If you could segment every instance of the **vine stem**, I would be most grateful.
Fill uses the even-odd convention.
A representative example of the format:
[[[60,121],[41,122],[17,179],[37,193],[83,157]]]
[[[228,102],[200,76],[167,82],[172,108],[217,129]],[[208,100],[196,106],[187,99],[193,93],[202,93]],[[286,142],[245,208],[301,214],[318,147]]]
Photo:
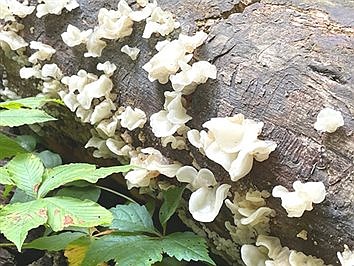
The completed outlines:
[[[108,188],[102,186],[96,185],[94,186],[96,187],[109,192],[124,198],[134,203],[139,204],[136,201],[129,197],[123,194]]]

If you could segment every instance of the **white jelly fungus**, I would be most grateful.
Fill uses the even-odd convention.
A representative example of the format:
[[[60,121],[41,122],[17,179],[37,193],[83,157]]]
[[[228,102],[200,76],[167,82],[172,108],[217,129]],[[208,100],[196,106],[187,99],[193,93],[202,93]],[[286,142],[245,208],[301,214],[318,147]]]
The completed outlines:
[[[314,127],[317,131],[324,132],[332,133],[336,131],[338,127],[340,127],[344,125],[344,120],[341,114],[341,112],[330,108],[325,108],[321,110],[317,116],[317,120],[314,125]]]
[[[133,109],[129,106],[125,108],[125,110],[116,118],[120,119],[120,123],[122,127],[126,128],[129,130],[133,130],[137,128],[142,128],[146,122],[147,118],[145,112],[138,108]]]
[[[131,47],[127,45],[125,45],[121,48],[121,52],[122,52],[128,55],[132,60],[136,60],[138,55],[140,51],[141,50],[135,47]]]
[[[326,192],[324,184],[321,182],[312,182],[302,183],[299,181],[295,181],[293,184],[294,191],[290,192],[284,187],[279,185],[274,187],[272,193],[273,197],[281,198],[282,203],[281,204],[283,208],[287,211],[289,217],[301,217],[306,210],[309,211],[313,209],[312,203],[321,203],[325,198]]]
[[[226,184],[218,185],[213,173],[207,169],[202,169],[198,171],[194,168],[190,166],[183,166],[177,171],[176,175],[177,181],[188,183],[188,187],[193,191],[189,200],[189,210],[195,220],[202,222],[211,222],[215,219],[219,212],[224,201],[231,186]]]
[[[222,166],[229,172],[232,181],[236,181],[248,174],[253,166],[253,159],[261,162],[268,159],[270,153],[276,149],[276,142],[265,140],[259,140],[258,136],[261,132],[263,126],[263,122],[257,122],[250,119],[245,119],[241,113],[232,117],[223,117],[213,118],[203,124],[203,127],[207,128],[208,132],[204,131],[190,130],[187,134],[189,142],[201,151],[210,159],[216,162]]]

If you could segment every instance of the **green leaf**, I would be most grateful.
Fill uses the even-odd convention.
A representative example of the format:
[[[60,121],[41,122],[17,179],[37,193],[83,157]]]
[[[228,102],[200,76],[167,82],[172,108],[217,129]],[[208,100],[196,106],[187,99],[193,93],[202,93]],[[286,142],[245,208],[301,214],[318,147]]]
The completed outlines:
[[[95,266],[101,262],[113,259],[121,266],[132,266],[130,265],[139,266],[151,265],[154,263],[162,260],[162,248],[159,242],[152,238],[147,236],[137,235],[132,236],[130,235],[108,235],[97,239],[92,240],[82,264],[86,266]]]
[[[153,223],[152,219],[149,214],[145,206],[141,206],[135,203],[131,203],[127,205],[118,205],[114,208],[109,209],[113,215],[113,220],[110,229],[117,229],[121,231],[132,232],[147,232],[154,233],[156,232]]]
[[[39,157],[46,168],[53,168],[62,164],[62,160],[59,154],[51,152],[52,151],[46,150],[37,154],[38,158]]]
[[[56,120],[57,119],[47,114],[45,111],[36,109],[12,109],[10,110],[1,110],[0,113],[0,126],[7,126],[11,127],[24,125],[27,124],[31,124],[44,122]]]
[[[69,197],[50,197],[42,199],[42,200],[46,205],[48,209],[48,223],[54,231],[58,231],[62,230],[66,227],[70,226],[91,227],[99,225],[110,225],[112,221],[112,215],[108,210],[96,203],[88,200],[81,200]]]
[[[36,200],[29,202],[25,203],[21,203],[9,204],[4,207],[0,210],[0,230],[4,235],[7,239],[14,243],[20,252],[23,243],[28,233],[28,231],[39,226],[43,224],[47,221],[47,212],[43,201]]]
[[[2,194],[3,199],[8,199],[10,195],[10,194],[12,191],[14,187],[14,185],[5,185]]]
[[[97,169],[95,165],[84,163],[72,163],[74,164],[63,165],[55,167],[52,169],[47,169],[44,176],[44,180],[42,184],[39,189],[38,193],[40,197],[44,197],[48,192],[65,184],[71,182],[79,180],[83,180],[87,181],[91,183],[97,183],[98,179],[103,178],[113,173],[124,172],[128,171],[134,167],[128,165],[124,166],[104,167]]]
[[[2,167],[0,167],[0,184],[7,185],[13,185],[14,183],[11,179],[11,178],[10,174],[6,168]]]
[[[21,146],[22,147],[29,152],[32,152],[35,148],[37,144],[37,142],[36,138],[30,135],[21,135],[16,137],[16,140]]]
[[[96,203],[99,198],[102,190],[96,187],[91,186],[89,187],[65,187],[60,189],[56,194],[56,196],[61,196],[72,197],[83,200],[87,199],[92,201]]]
[[[27,194],[22,190],[18,188],[16,188],[14,193],[10,201],[11,204],[20,202],[23,203],[35,200],[36,198]]]
[[[0,159],[12,157],[13,156],[20,153],[27,153],[27,152],[21,145],[11,138],[10,138],[5,135],[0,133]]]
[[[167,190],[168,191],[163,191],[163,198],[164,200],[159,212],[159,218],[160,222],[164,229],[165,230],[167,222],[173,214],[174,214],[180,203],[181,198],[185,187],[172,187]]]
[[[32,248],[41,250],[54,251],[58,251],[63,250],[72,242],[85,235],[84,233],[78,232],[65,232],[60,234],[56,235],[42,237],[35,240],[25,245],[26,248]]]
[[[42,181],[42,176],[44,172],[44,167],[40,159],[32,154],[19,154],[14,157],[6,166],[8,170],[15,185],[29,195],[35,197],[37,196],[38,187]]]
[[[0,103],[0,108],[13,109],[18,109],[24,107],[33,109],[41,107],[41,106],[47,102],[53,102],[60,103],[61,105],[61,101],[56,99],[48,99],[44,97],[39,97],[35,96],[37,97],[31,97],[15,100],[3,102]]]
[[[211,264],[216,265],[209,256],[206,243],[203,238],[198,236],[191,232],[178,232],[169,235],[163,238],[162,243],[163,251],[169,255],[170,257],[174,257],[178,260],[184,260],[188,261],[192,260],[197,261],[203,261]]]

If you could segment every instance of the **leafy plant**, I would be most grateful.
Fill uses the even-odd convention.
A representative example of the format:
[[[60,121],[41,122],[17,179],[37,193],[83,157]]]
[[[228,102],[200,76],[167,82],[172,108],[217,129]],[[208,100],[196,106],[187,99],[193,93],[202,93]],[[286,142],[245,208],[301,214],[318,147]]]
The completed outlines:
[[[183,260],[188,261],[203,261],[212,265],[216,265],[209,257],[205,240],[191,232],[178,232],[167,235],[163,235],[154,227],[152,218],[145,207],[135,203],[131,203],[127,205],[118,205],[110,210],[113,216],[112,224],[106,230],[93,235],[89,235],[77,232],[73,233],[66,232],[58,235],[49,236],[38,239],[26,245],[26,247],[56,251],[60,249],[64,249],[70,265],[96,266],[103,262],[107,262],[113,260],[122,266],[135,265],[140,266],[151,265],[162,260],[164,254],[175,258],[179,261]]]
[[[34,200],[26,202],[20,202],[6,205],[0,209],[0,230],[8,240],[12,241],[20,251],[23,243],[27,235],[28,231],[41,225],[46,224],[54,231],[60,231],[69,226],[90,227],[101,225],[110,225],[112,218],[112,214],[107,210],[91,200],[82,200],[71,197],[61,196],[45,197],[48,193],[61,186],[70,182],[80,180],[84,180],[91,183],[95,183],[99,179],[114,173],[125,172],[130,170],[132,166],[118,166],[98,168],[94,165],[83,163],[70,164],[58,166],[50,169],[45,169],[40,159],[31,153],[25,154],[18,154],[5,166],[0,168],[0,184],[14,185]]]
[[[0,111],[0,126],[7,126],[11,127],[24,125],[27,124],[31,124],[56,120],[57,119],[47,114],[44,110],[38,109],[43,105],[48,102],[54,102],[61,103],[61,101],[53,99],[49,99],[42,97],[30,97],[26,98],[12,101],[1,102],[0,105],[1,110]]]

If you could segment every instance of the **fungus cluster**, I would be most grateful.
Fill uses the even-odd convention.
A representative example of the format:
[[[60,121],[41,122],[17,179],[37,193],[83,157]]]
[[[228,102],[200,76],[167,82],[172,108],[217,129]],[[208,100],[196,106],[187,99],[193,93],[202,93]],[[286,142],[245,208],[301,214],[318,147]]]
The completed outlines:
[[[282,205],[286,210],[288,214],[288,217],[301,217],[305,210],[309,211],[313,209],[312,203],[321,203],[325,198],[326,192],[324,184],[321,182],[312,182],[302,183],[299,181],[295,181],[293,184],[294,191],[290,192],[284,187],[279,185],[273,188],[272,193],[273,197],[281,198]]]
[[[116,65],[108,61],[97,64],[97,70],[103,72],[99,75],[80,69],[76,75],[65,76],[56,64],[42,62],[50,59],[56,51],[53,47],[38,41],[27,42],[17,33],[25,27],[16,21],[16,17],[23,18],[32,13],[37,7],[28,5],[27,0],[22,3],[15,0],[5,0],[0,2],[0,19],[4,19],[7,24],[0,27],[0,46],[5,51],[15,51],[20,55],[26,47],[35,50],[20,71],[20,76],[25,79],[34,78],[39,79],[42,93],[53,97],[60,96],[68,108],[84,123],[89,123],[95,127],[91,131],[91,137],[84,147],[94,148],[93,156],[99,158],[116,158],[123,163],[129,163],[138,167],[125,175],[128,188],[149,188],[154,185],[152,181],[161,174],[187,184],[187,188],[192,192],[189,201],[189,210],[194,219],[201,222],[212,222],[217,216],[224,202],[233,214],[234,225],[226,221],[225,226],[234,241],[218,241],[230,246],[235,243],[242,245],[241,256],[246,266],[263,265],[312,265],[317,266],[324,265],[322,260],[281,246],[279,238],[267,236],[270,232],[269,220],[275,216],[275,211],[267,206],[265,199],[270,196],[268,192],[250,190],[244,195],[235,193],[233,201],[227,198],[231,185],[219,182],[209,169],[182,165],[163,156],[161,152],[151,147],[134,147],[129,131],[136,133],[144,126],[148,119],[144,111],[136,107],[128,106],[116,106],[115,101],[117,97],[111,77],[117,69]],[[197,86],[217,77],[217,67],[206,61],[196,61],[193,57],[194,50],[203,44],[208,35],[201,31],[191,36],[180,34],[178,39],[159,41],[155,47],[157,52],[143,67],[151,82],[157,81],[162,84],[171,82],[172,91],[164,91],[165,102],[162,110],[150,116],[150,125],[155,136],[159,138],[165,148],[169,143],[173,149],[188,149],[185,138],[204,155],[224,168],[235,182],[247,175],[251,170],[254,160],[261,162],[268,159],[269,155],[277,146],[274,141],[258,139],[264,124],[251,119],[247,119],[241,114],[230,117],[220,117],[212,118],[203,124],[204,130],[191,129],[185,124],[193,118],[187,114],[188,108],[185,96],[193,93]],[[70,47],[85,44],[87,50],[84,57],[100,57],[107,44],[106,40],[119,40],[132,34],[134,22],[146,21],[142,38],[149,38],[155,33],[165,37],[180,26],[171,13],[160,8],[155,1],[137,0],[138,9],[134,10],[124,0],[120,0],[116,10],[101,8],[98,13],[98,25],[91,29],[83,30],[69,24],[66,31],[61,34],[62,40]],[[281,199],[289,217],[299,217],[307,210],[312,210],[312,204],[323,202],[326,193],[323,182],[313,182],[303,183],[296,181],[293,185],[295,191],[290,192],[283,186],[274,187],[272,195]],[[339,112],[326,107],[318,115],[314,126],[317,131],[331,133],[344,124],[343,118]],[[80,6],[75,0],[39,0],[36,16],[40,18],[48,14],[60,15],[64,8],[70,11]],[[354,255],[346,245],[345,250],[337,253],[342,266],[354,265]],[[124,45],[120,50],[133,60],[137,59],[141,49]],[[1,95],[17,97],[5,88]]]
[[[213,221],[218,214],[226,197],[229,190],[231,186],[227,184],[223,184],[219,185],[216,180],[213,173],[209,170],[204,168],[198,171],[191,166],[183,166],[177,171],[176,176],[177,180],[184,183],[188,183],[188,188],[193,192],[189,200],[189,210],[195,220],[202,222],[209,222]]]
[[[270,153],[275,150],[276,146],[275,142],[267,140],[259,140],[258,136],[261,132],[263,126],[263,122],[257,122],[250,119],[245,119],[241,113],[232,117],[222,117],[213,118],[203,124],[203,126],[209,130],[207,131],[203,131],[191,130],[187,133],[189,142],[197,148],[210,159],[219,164],[229,173],[232,181],[237,181],[249,173],[253,164],[253,159],[261,162],[268,159]]]
[[[263,235],[259,235],[257,239],[256,246],[252,245],[243,245],[241,248],[241,257],[246,266],[264,265],[271,266],[276,266],[280,265],[289,266],[299,266],[303,265],[320,266],[324,266],[324,261],[313,256],[308,256],[301,252],[298,252],[294,250],[291,250],[287,247],[282,247],[280,241],[277,237],[267,236]]]
[[[229,221],[225,222],[225,226],[234,241],[239,244],[249,244],[255,242],[257,235],[261,234],[266,235],[270,233],[270,218],[275,216],[275,211],[268,207],[267,208],[265,199],[271,195],[266,191],[255,191],[251,189],[242,197],[239,193],[235,193],[233,201],[226,199],[225,203],[232,213],[234,218],[234,226]]]

